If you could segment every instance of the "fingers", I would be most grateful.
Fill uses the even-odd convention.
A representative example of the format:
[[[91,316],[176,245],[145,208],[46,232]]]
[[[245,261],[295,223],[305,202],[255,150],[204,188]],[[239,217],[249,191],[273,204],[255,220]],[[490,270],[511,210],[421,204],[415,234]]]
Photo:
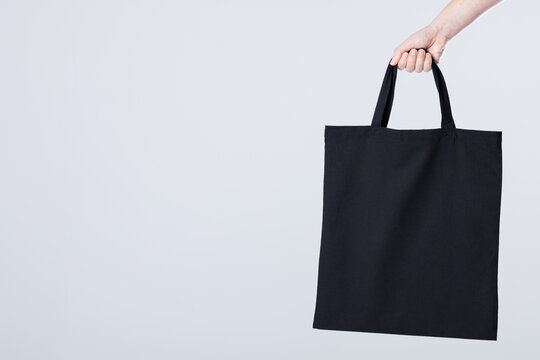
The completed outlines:
[[[408,53],[403,53],[401,56],[399,61],[397,65],[399,70],[403,70],[405,67],[407,63],[407,61]]]
[[[419,71],[422,61],[422,56],[424,56],[424,63],[426,58],[419,49],[426,49],[423,51],[431,53],[431,60],[439,63],[441,57],[444,49],[449,39],[441,34],[434,26],[426,26],[410,36],[398,46],[394,49],[392,58],[390,65],[394,66],[402,63],[404,54],[407,53],[407,62],[399,69],[405,69],[410,72],[415,71]]]
[[[427,53],[425,57],[423,68],[425,72],[427,72],[431,71],[432,67],[432,57],[430,53]]]
[[[434,58],[431,53],[426,52],[424,49],[417,50],[413,49],[407,52],[400,54],[397,66],[399,70],[405,70],[409,72],[415,71],[418,73],[423,72],[421,71],[427,72],[431,71],[432,67],[432,62]]]
[[[415,65],[415,71],[418,73],[422,72],[424,69],[424,65],[426,54],[425,50],[424,49],[420,49],[419,51],[418,49],[418,53]]]
[[[390,63],[393,66],[397,64],[398,64],[401,59],[403,54],[407,52],[413,48],[412,43],[409,39],[407,39],[395,49],[393,55],[392,59]]]
[[[413,72],[415,68],[416,64],[417,56],[418,51],[415,49],[413,49],[409,51],[409,55],[407,60],[407,64],[405,68],[407,72]]]
[[[397,47],[394,51],[393,56],[390,63],[393,67],[394,66],[399,63],[400,59],[401,59],[402,53]]]

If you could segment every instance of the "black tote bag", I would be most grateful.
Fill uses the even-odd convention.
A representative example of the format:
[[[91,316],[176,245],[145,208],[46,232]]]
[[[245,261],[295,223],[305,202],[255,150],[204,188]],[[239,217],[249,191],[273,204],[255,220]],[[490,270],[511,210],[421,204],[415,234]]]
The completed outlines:
[[[446,85],[440,69],[434,62],[433,73],[438,91],[442,115],[441,128],[421,130],[400,130],[387,128],[393,100],[397,67],[388,65],[371,126],[325,126],[323,216],[316,303],[313,327],[320,329],[495,340],[497,336],[498,301],[497,284],[499,229],[502,173],[501,132],[457,129],[452,116]]]

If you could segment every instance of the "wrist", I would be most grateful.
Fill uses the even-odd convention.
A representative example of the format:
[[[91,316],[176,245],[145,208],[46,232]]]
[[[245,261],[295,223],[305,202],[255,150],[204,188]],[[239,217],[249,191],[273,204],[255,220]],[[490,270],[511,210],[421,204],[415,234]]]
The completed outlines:
[[[428,29],[429,27],[434,33],[437,38],[445,43],[449,41],[451,38],[455,36],[455,32],[453,32],[450,25],[446,22],[436,19],[432,21],[432,23],[428,25]]]

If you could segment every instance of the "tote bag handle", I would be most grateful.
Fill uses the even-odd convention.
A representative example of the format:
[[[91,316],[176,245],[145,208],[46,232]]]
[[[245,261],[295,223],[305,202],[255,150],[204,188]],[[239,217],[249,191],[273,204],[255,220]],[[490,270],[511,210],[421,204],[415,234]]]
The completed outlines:
[[[381,89],[379,95],[374,115],[372,121],[371,126],[380,127],[387,127],[392,106],[394,94],[397,72],[397,66],[388,65]],[[452,116],[448,92],[444,78],[437,64],[433,61],[432,66],[432,70],[439,96],[441,111],[442,115],[441,126],[444,129],[455,129],[456,127]]]

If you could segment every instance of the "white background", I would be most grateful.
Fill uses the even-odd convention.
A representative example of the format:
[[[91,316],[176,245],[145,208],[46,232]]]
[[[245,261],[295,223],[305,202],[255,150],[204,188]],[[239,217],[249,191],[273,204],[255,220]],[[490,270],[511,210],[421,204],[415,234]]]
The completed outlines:
[[[368,125],[386,67],[395,46],[411,33],[428,24],[446,1],[275,0],[271,1],[0,1],[0,358],[8,360],[169,359],[540,359],[539,220],[540,147],[539,92],[538,2],[511,1],[497,6],[451,41],[441,62],[459,129],[502,130],[504,159],[499,278],[500,296],[498,342],[312,330],[322,212],[323,136],[324,124]],[[390,128],[434,128],[440,124],[438,100],[431,74],[399,73]]]

